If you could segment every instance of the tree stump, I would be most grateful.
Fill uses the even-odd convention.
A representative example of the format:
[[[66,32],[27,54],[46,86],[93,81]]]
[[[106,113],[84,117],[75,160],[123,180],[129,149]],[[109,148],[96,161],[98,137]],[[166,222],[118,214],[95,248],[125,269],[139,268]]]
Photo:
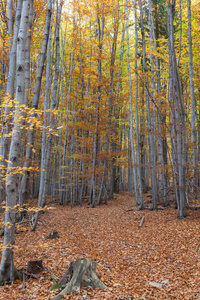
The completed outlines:
[[[36,260],[34,261],[28,261],[27,270],[28,273],[37,274],[43,271],[44,269],[42,264],[42,260]]]
[[[51,300],[60,300],[64,295],[72,293],[77,293],[79,292],[81,287],[89,287],[87,288],[96,287],[102,289],[106,289],[107,287],[101,282],[96,273],[96,267],[97,263],[95,261],[87,260],[80,260],[71,263],[67,271],[60,281],[58,283],[61,287],[62,285],[67,283],[70,279],[70,281],[64,289],[56,296]]]
[[[54,239],[59,238],[59,235],[57,231],[52,229],[50,233],[44,238],[47,239]]]

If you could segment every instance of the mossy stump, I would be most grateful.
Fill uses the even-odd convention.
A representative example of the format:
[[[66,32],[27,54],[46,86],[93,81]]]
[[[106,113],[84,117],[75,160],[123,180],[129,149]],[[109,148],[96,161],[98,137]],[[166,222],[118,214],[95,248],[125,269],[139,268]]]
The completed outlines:
[[[96,271],[96,267],[97,263],[95,261],[87,260],[78,260],[80,261],[71,262],[69,267],[67,271],[60,281],[59,280],[58,285],[61,287],[67,283],[68,282],[69,282],[63,290],[56,296],[51,300],[58,300],[62,299],[64,295],[72,293],[76,293],[75,294],[79,293],[81,287],[86,287],[90,288],[94,287],[102,289],[106,289],[107,288],[100,280],[97,275]]]

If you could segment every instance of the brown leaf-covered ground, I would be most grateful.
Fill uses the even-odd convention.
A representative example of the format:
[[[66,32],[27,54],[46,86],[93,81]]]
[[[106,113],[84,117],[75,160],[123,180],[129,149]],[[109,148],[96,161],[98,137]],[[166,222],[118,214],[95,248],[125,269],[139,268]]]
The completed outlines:
[[[81,207],[70,208],[69,206],[63,207],[51,203],[47,207],[53,207],[41,216],[35,232],[30,232],[30,224],[22,224],[25,232],[19,232],[16,236],[15,264],[19,268],[26,267],[28,260],[42,259],[45,269],[38,279],[29,278],[25,280],[25,284],[17,282],[12,285],[0,286],[0,299],[24,300],[33,299],[51,299],[59,291],[48,291],[52,285],[51,276],[55,275],[60,279],[67,269],[70,262],[83,258],[97,260],[97,271],[101,280],[108,286],[108,290],[90,289],[82,289],[80,295],[68,295],[63,299],[114,299],[118,300],[139,299],[200,299],[200,259],[198,252],[200,245],[200,211],[187,210],[188,217],[183,220],[177,219],[177,211],[172,207],[154,212],[149,210],[141,211],[134,205],[133,196],[127,193],[121,193],[105,205],[94,208],[88,208],[86,204]],[[61,238],[53,239],[45,239],[51,229],[57,230]],[[139,228],[141,216],[146,217],[143,226]],[[150,282],[161,283],[162,287],[153,287]],[[4,243],[2,237],[0,243]]]

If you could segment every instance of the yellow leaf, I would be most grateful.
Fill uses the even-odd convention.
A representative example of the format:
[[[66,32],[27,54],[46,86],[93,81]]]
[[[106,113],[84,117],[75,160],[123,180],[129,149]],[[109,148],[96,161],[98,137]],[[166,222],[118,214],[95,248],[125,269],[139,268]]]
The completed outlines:
[[[19,280],[15,280],[14,283],[18,284],[18,283],[22,282]]]

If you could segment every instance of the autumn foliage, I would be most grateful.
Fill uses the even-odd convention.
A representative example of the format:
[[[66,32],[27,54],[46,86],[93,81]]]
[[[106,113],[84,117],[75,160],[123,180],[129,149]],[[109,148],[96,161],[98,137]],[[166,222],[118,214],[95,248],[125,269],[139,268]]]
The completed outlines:
[[[48,300],[53,296],[47,291],[52,273],[60,277],[71,260],[82,258],[97,260],[101,279],[110,288],[106,291],[81,291],[83,298],[86,293],[93,299],[147,299],[194,299],[198,293],[198,239],[195,234],[198,223],[200,180],[199,166],[200,150],[200,68],[199,1],[188,1],[123,0],[44,1],[40,0],[1,0],[0,5],[0,161],[0,203],[2,211],[1,224],[4,241],[0,247],[2,258],[0,269],[0,282],[14,281],[17,269],[24,268],[25,261],[35,257],[44,261],[48,269],[34,281],[30,278],[23,283],[1,287],[5,296],[10,291],[14,299],[37,296]],[[43,236],[51,229],[57,229],[61,238],[51,243],[43,240]]]

